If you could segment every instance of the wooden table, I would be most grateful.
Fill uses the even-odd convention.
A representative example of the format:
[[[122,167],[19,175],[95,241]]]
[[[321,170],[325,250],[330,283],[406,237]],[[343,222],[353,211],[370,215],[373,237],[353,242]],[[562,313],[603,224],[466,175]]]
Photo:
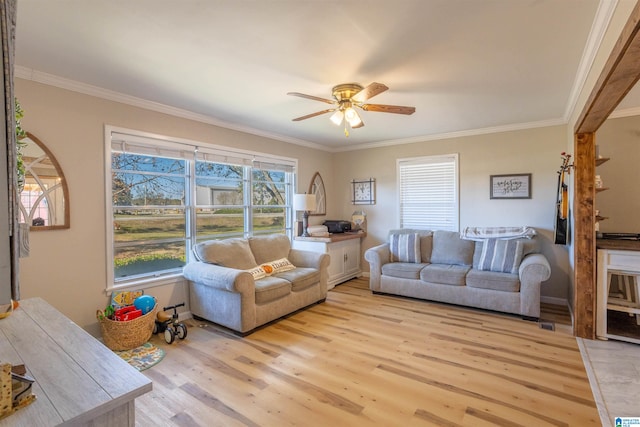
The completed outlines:
[[[34,402],[0,421],[0,426],[87,426],[98,427],[135,425],[135,410],[134,399],[152,389],[152,382],[93,337],[39,297],[20,301],[20,307],[8,317],[0,320],[0,361],[14,364],[25,364],[29,375],[34,379],[33,392],[37,398]]]

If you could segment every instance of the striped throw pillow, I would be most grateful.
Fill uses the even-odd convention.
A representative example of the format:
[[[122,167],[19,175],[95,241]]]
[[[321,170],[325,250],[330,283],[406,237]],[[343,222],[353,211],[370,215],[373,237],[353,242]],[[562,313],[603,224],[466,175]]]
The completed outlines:
[[[421,263],[420,242],[420,236],[414,233],[412,234],[392,234],[390,237],[390,246],[391,262]]]
[[[523,246],[521,241],[517,240],[486,239],[483,244],[481,256],[478,262],[478,270],[500,272],[515,274],[517,273],[523,256]]]

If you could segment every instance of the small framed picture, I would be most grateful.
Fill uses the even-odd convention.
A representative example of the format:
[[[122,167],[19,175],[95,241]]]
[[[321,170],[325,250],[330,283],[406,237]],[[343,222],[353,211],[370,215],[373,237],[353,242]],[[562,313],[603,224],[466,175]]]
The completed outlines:
[[[526,174],[493,175],[490,176],[490,199],[531,199],[531,180],[532,174]]]

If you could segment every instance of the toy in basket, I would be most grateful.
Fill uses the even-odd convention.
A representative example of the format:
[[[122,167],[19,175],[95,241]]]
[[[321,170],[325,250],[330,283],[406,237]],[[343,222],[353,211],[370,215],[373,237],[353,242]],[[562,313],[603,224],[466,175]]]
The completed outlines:
[[[171,306],[165,307],[164,306],[163,311],[158,312],[153,331],[154,334],[160,333],[164,333],[165,340],[169,345],[175,341],[176,336],[182,340],[186,338],[187,334],[187,326],[182,322],[178,322],[178,317],[177,308],[180,307],[185,306],[185,302]],[[172,315],[165,312],[169,310],[174,310]]]
[[[147,297],[152,299],[154,305],[151,309],[144,313],[148,308],[138,309],[134,306],[123,307],[115,310],[113,305],[107,306],[104,313],[98,309],[96,316],[100,324],[103,340],[105,345],[112,350],[116,351],[129,350],[137,347],[147,342],[153,333],[157,303],[153,297]]]

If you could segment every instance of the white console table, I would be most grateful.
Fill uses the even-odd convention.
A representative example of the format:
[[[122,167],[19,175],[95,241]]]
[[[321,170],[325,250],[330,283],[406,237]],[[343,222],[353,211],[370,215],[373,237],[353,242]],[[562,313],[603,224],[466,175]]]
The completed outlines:
[[[296,237],[293,241],[293,248],[318,252],[328,253],[330,257],[330,264],[328,270],[328,289],[332,289],[335,285],[359,276],[362,274],[361,265],[361,238],[367,235],[365,233],[342,233],[338,234],[333,234],[328,237]]]
[[[0,360],[14,365],[25,364],[29,375],[36,380],[32,389],[37,398],[34,402],[1,420],[0,426],[50,426],[133,427],[135,423],[135,410],[134,399],[152,389],[152,382],[93,337],[39,297],[20,301],[20,307],[6,318],[0,320]]]
[[[636,338],[614,334],[608,332],[607,319],[607,310],[613,310],[625,312],[633,314],[639,311],[637,308],[633,308],[623,305],[617,305],[615,302],[609,301],[609,274],[636,275],[640,275],[640,242],[636,241],[602,241],[598,240],[597,263],[596,336],[600,339],[608,339],[608,338],[640,344],[640,337]]]

